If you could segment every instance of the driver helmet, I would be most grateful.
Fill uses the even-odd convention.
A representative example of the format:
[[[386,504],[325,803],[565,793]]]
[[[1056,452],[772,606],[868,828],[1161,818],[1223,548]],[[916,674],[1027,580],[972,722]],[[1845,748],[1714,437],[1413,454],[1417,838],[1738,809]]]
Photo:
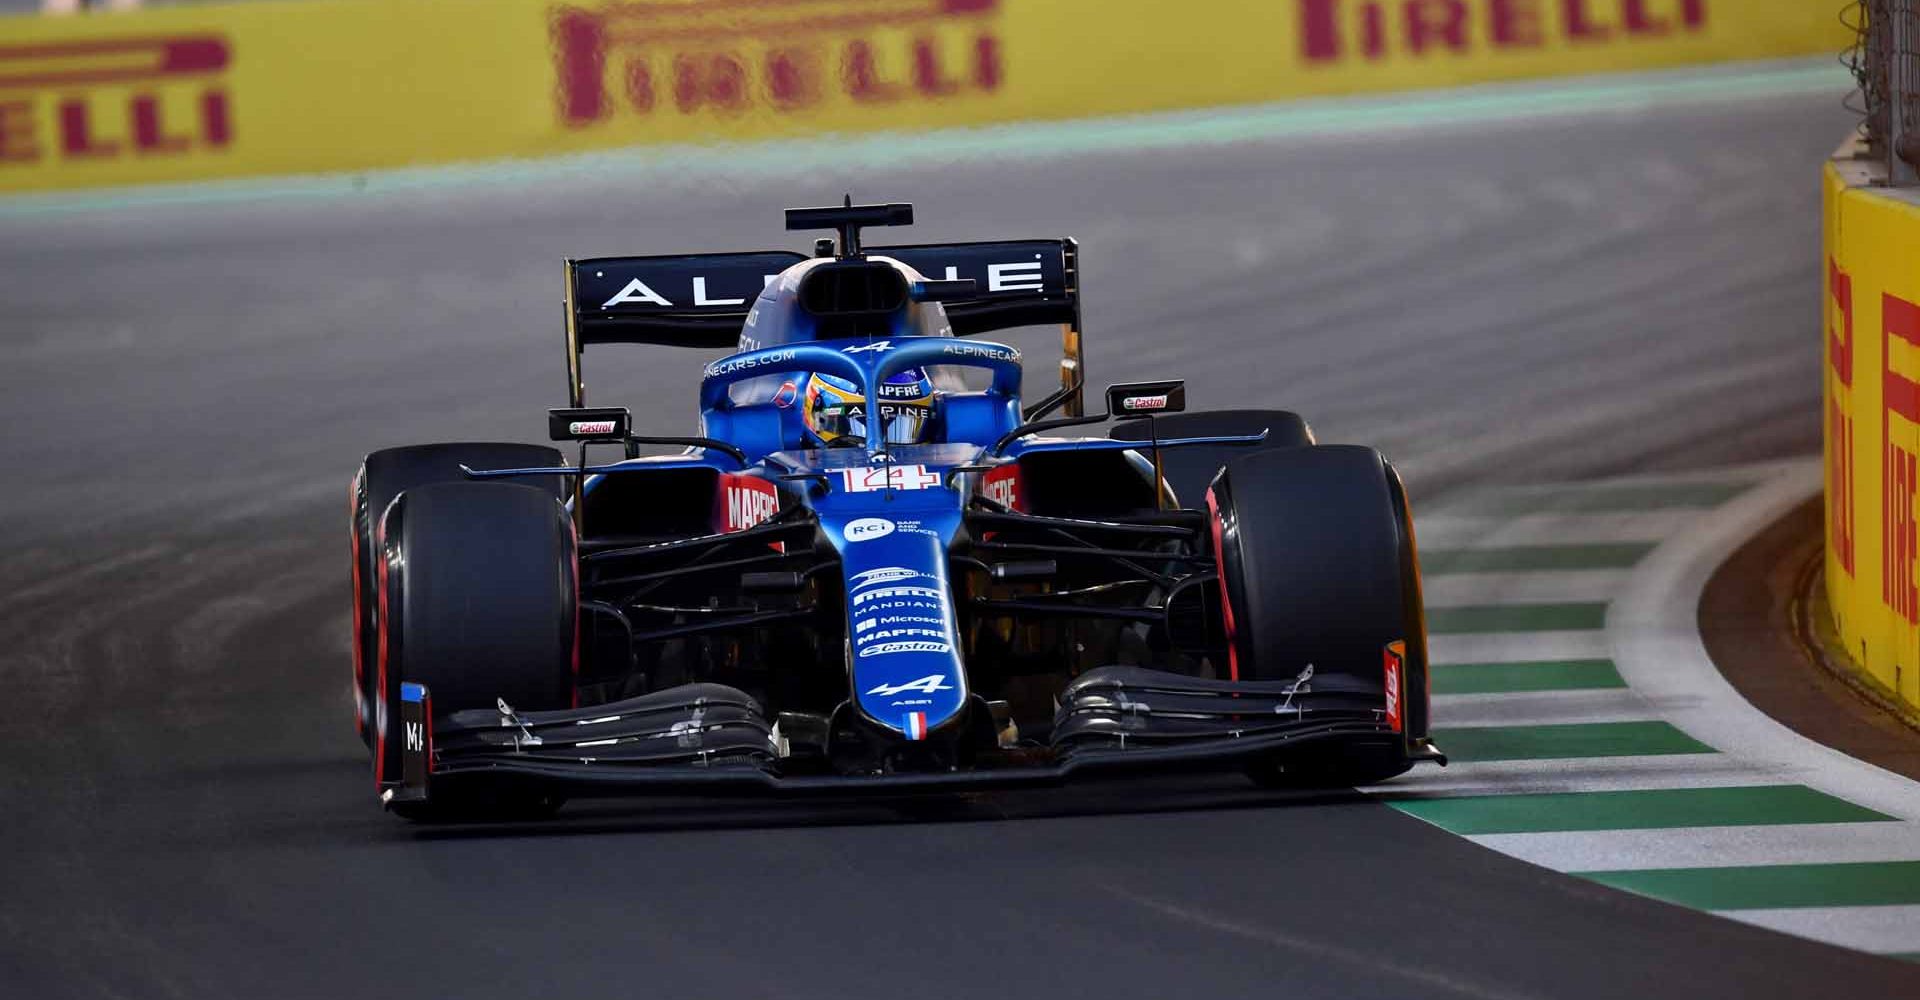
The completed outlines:
[[[921,444],[930,430],[935,388],[923,369],[911,368],[889,377],[878,389],[881,414],[876,422],[867,412],[867,400],[852,382],[830,375],[813,373],[808,380],[804,396],[803,417],[808,431],[820,447],[866,445],[870,426],[878,423],[880,438],[887,444]]]

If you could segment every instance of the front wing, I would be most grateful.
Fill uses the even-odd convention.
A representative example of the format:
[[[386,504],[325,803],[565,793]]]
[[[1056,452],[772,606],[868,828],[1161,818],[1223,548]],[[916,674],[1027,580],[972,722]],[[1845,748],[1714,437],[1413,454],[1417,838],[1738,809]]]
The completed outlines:
[[[404,781],[384,794],[387,803],[427,802],[436,788],[511,783],[576,798],[680,791],[707,794],[898,794],[965,788],[1043,786],[1096,775],[1236,769],[1273,754],[1311,744],[1395,745],[1411,761],[1446,762],[1443,754],[1428,742],[1397,731],[1386,717],[1379,690],[1336,677],[1279,682],[1241,682],[1204,679],[1134,667],[1107,667],[1085,673],[1064,690],[1049,743],[980,754],[971,768],[850,774],[796,773],[788,766],[778,732],[749,695],[724,685],[693,684],[590,708],[520,713],[503,703],[494,710],[461,711],[435,719],[429,691],[416,683],[403,686]]]

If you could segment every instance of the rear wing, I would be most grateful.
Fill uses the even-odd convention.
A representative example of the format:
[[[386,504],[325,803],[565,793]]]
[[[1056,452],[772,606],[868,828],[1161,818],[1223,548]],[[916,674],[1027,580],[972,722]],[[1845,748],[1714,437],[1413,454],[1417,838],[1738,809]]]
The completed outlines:
[[[636,343],[715,349],[734,349],[751,304],[769,282],[806,256],[786,250],[736,253],[596,258],[566,261],[566,312],[571,406],[586,405],[580,355],[587,344]],[[1063,327],[1062,387],[1081,385],[1078,247],[1073,239],[1054,239],[866,247],[866,255],[896,258],[930,279],[973,279],[976,292],[960,298],[941,298],[956,335],[964,336],[1023,326],[1058,324]],[[1078,412],[1077,390],[1068,410]]]

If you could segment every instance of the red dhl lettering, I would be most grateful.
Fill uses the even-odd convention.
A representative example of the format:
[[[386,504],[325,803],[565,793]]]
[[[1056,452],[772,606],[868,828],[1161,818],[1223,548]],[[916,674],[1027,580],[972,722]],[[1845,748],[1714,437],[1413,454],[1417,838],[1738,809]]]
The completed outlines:
[[[1302,54],[1309,63],[1337,62],[1354,54],[1377,61],[1397,52],[1418,55],[1434,51],[1470,52],[1476,44],[1493,50],[1537,48],[1547,45],[1551,32],[1575,44],[1666,36],[1704,31],[1707,21],[1706,0],[1297,0]]]
[[[219,76],[230,63],[230,45],[219,36],[199,35],[167,38],[136,38],[54,44],[0,46],[0,92],[26,92],[0,100],[0,165],[38,162],[51,158],[72,161],[187,154],[195,150],[223,150],[233,142],[229,96]],[[112,96],[87,93],[89,84],[138,84],[131,92]]]
[[[1828,390],[1827,520],[1829,546],[1840,569],[1850,577],[1855,573],[1854,470],[1854,427],[1847,403],[1851,385],[1853,338],[1852,278],[1830,259],[1829,266],[1829,332],[1827,340],[1827,359],[1831,380]]]
[[[1003,76],[1000,41],[990,28],[1000,0],[880,0],[852,10],[844,0],[788,0],[751,6],[728,4],[724,17],[689,5],[652,2],[617,4],[594,10],[561,7],[553,17],[552,38],[561,122],[576,128],[609,118],[622,103],[632,113],[651,114],[670,106],[677,114],[736,113],[762,105],[781,112],[819,105],[836,93],[867,104],[998,90]],[[906,41],[881,42],[874,33],[878,28],[913,28]]]

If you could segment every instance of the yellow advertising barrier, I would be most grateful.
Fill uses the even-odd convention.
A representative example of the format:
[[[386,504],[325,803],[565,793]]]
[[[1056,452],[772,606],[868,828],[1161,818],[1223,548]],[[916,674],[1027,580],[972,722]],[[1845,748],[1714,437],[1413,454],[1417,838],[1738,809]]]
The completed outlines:
[[[1866,169],[1845,155],[1828,164],[1824,180],[1825,306],[1824,367],[1827,550],[1825,580],[1836,626],[1850,653],[1874,678],[1910,705],[1920,706],[1920,576],[1916,572],[1916,491],[1920,489],[1920,301],[1920,273],[1911,266],[1920,256],[1920,206],[1866,185]]]
[[[1837,51],[1849,41],[1830,4],[1788,0],[1283,0],[1183,4],[1138,0],[308,0],[56,18],[0,17],[0,191],[173,181],[543,155],[623,146],[972,125],[1160,110]]]

